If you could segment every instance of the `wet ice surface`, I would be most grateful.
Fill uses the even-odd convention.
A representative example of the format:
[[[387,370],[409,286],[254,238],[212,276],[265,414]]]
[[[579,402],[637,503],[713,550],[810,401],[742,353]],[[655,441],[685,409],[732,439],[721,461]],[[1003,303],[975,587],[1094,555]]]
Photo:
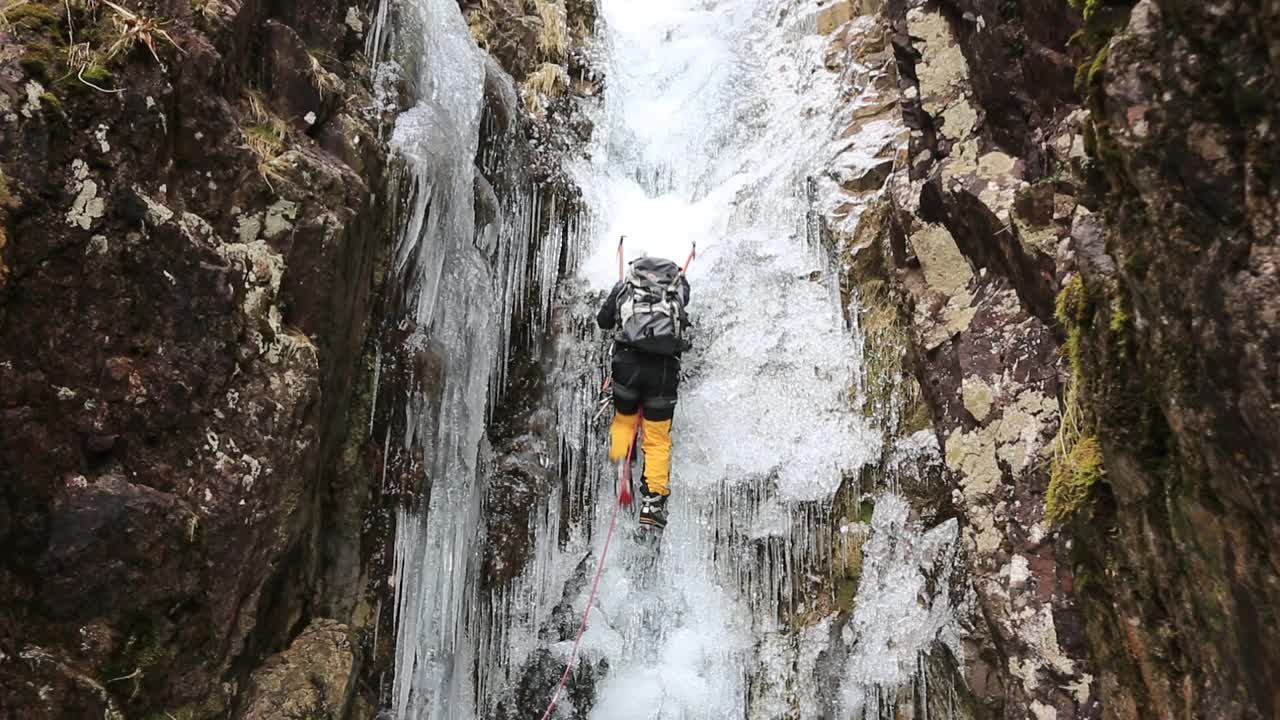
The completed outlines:
[[[847,681],[841,689],[841,718],[878,718],[894,710],[875,689],[886,688],[892,690],[905,686],[917,671],[920,655],[928,651],[935,642],[945,642],[956,657],[962,657],[955,621],[954,604],[946,576],[954,560],[958,527],[953,518],[923,534],[909,522],[909,507],[900,496],[885,494],[878,499],[872,521],[872,533],[865,548],[864,572],[850,625],[844,629],[845,639],[853,648],[844,668]]]
[[[396,248],[393,269],[406,290],[410,348],[439,353],[445,369],[440,399],[412,396],[405,437],[397,440],[407,448],[431,448],[426,474],[436,479],[427,509],[401,511],[397,519],[395,550],[397,645],[393,705],[399,717],[441,720],[475,714],[466,684],[457,681],[457,675],[468,672],[474,649],[468,638],[465,608],[475,596],[468,541],[479,519],[479,498],[475,478],[490,366],[473,360],[474,347],[496,347],[495,295],[487,262],[471,241],[474,231],[473,168],[483,90],[483,66],[464,24],[448,0],[420,0],[405,9],[403,33],[421,56],[437,63],[432,72],[419,73],[412,87],[417,102],[397,120],[391,144],[404,158],[414,184],[402,237]]]
[[[884,495],[873,519],[858,609],[842,640],[851,646],[846,663],[827,678],[816,678],[819,655],[830,641],[830,619],[796,633],[778,625],[779,611],[805,609],[802,576],[829,573],[832,549],[822,538],[830,530],[805,508],[826,508],[843,479],[880,458],[881,433],[855,410],[860,347],[842,319],[832,273],[805,220],[811,201],[808,179],[825,169],[866,165],[899,128],[876,123],[846,142],[831,142],[838,85],[821,64],[827,40],[811,34],[814,3],[792,2],[781,19],[777,3],[752,1],[635,3],[604,0],[613,53],[611,134],[604,162],[582,171],[609,231],[582,270],[593,286],[604,290],[616,280],[615,236],[626,234],[628,255],[655,254],[681,261],[695,239],[700,253],[691,271],[696,349],[686,356],[686,375],[676,416],[670,520],[655,567],[638,577],[629,557],[644,552],[625,538],[608,564],[583,647],[583,662],[609,661],[589,716],[600,720],[777,717],[881,717],[879,700],[910,681],[921,654],[951,627],[951,603],[937,584],[925,588],[925,576],[944,573],[955,538],[955,526],[921,535],[900,498]],[[836,697],[820,701],[822,683],[838,685]],[[890,456],[915,456],[918,438]],[[607,503],[600,502],[593,528],[603,527]],[[598,531],[592,539],[593,562],[602,542]],[[566,658],[569,642],[555,647]]]
[[[814,35],[816,0],[601,0],[610,63],[606,111],[597,124],[595,161],[573,169],[597,222],[571,237],[530,238],[535,198],[509,204],[496,249],[476,244],[472,186],[484,66],[453,0],[407,0],[408,24],[395,32],[418,102],[399,121],[392,139],[417,180],[396,262],[416,330],[409,343],[441,353],[446,383],[438,408],[427,398],[412,398],[408,437],[386,440],[424,449],[433,486],[428,509],[401,512],[396,538],[397,648],[393,711],[398,718],[483,718],[511,698],[527,667],[567,661],[611,511],[611,472],[603,466],[603,433],[592,425],[599,339],[561,328],[555,411],[567,478],[537,510],[531,559],[520,577],[488,598],[478,595],[475,544],[481,533],[483,422],[502,377],[510,314],[523,308],[528,263],[540,281],[534,330],[551,326],[552,284],[565,243],[582,267],[561,299],[579,319],[593,314],[582,287],[604,291],[617,280],[616,237],[625,233],[628,258],[650,253],[682,261],[696,240],[699,254],[690,272],[696,328],[676,419],[670,523],[656,557],[631,540],[635,519],[624,513],[590,616],[579,663],[608,670],[598,680],[589,716],[600,719],[819,717],[827,707],[843,718],[880,717],[866,690],[908,682],[918,655],[949,632],[951,600],[921,578],[945,572],[955,528],[920,534],[901,500],[882,495],[874,517],[857,607],[844,639],[846,663],[819,679],[818,659],[832,638],[830,618],[798,632],[778,621],[781,613],[814,609],[811,580],[831,571],[830,501],[843,479],[883,456],[877,422],[857,412],[859,338],[844,325],[832,269],[812,235],[813,182],[825,170],[869,163],[896,128],[879,124],[837,143],[840,85],[822,62],[828,39]],[[887,453],[897,460],[930,448],[917,437]],[[520,718],[541,715],[542,704],[515,709]],[[570,717],[573,698],[563,697],[557,717]],[[585,518],[562,510],[583,507]]]
[[[816,266],[802,242],[774,242],[742,232],[732,255],[724,258],[697,286],[699,327],[694,337],[700,346],[687,363],[689,375],[678,410],[679,432],[674,462],[679,469],[679,487],[687,493],[716,488],[719,481],[742,482],[775,475],[781,500],[825,500],[838,488],[843,475],[876,458],[880,438],[850,413],[849,393],[853,375],[853,346],[825,281],[807,279]]]

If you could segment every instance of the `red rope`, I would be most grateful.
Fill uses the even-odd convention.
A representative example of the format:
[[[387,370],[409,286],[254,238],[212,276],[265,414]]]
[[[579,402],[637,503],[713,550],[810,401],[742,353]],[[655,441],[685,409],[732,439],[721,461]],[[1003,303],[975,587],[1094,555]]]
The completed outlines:
[[[566,684],[578,654],[582,637],[586,628],[590,612],[598,592],[598,587],[616,525],[619,511],[623,505],[630,506],[632,500],[630,490],[630,469],[635,446],[635,436],[628,448],[618,489],[618,499],[615,503],[600,560],[596,569],[588,601],[576,634],[568,662],[541,720],[549,719]],[[618,254],[620,280],[624,277],[623,237],[619,239]],[[692,249],[681,272],[686,271],[696,255],[696,243]],[[643,414],[641,410],[637,430],[638,436],[643,426]],[[606,378],[604,388],[608,388],[611,378]]]
[[[596,571],[586,607],[579,625],[568,662],[542,718],[546,720],[550,717],[566,684],[577,657],[581,641],[586,628],[589,615],[596,598],[599,584],[612,538],[615,530],[620,508],[625,504],[630,504],[630,494],[629,490],[630,470],[635,443],[634,438],[628,449],[619,488],[619,497],[614,506],[605,542]]]

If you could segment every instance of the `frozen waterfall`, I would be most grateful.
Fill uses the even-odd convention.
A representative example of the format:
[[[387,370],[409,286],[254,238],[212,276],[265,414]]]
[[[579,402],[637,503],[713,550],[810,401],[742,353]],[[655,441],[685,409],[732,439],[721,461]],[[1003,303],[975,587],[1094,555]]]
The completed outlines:
[[[496,248],[477,241],[473,196],[486,67],[453,0],[402,0],[393,43],[416,100],[395,126],[393,140],[411,176],[404,231],[394,260],[406,300],[410,339],[440,357],[443,389],[408,400],[414,418],[396,442],[422,451],[431,485],[420,506],[402,509],[396,536],[396,675],[391,710],[397,718],[539,717],[573,639],[562,630],[587,609],[585,574],[598,559],[613,495],[601,428],[592,424],[605,339],[589,324],[595,303],[617,278],[617,236],[627,235],[626,253],[683,258],[694,240],[700,253],[690,273],[695,330],[675,422],[671,518],[655,563],[647,567],[625,528],[611,553],[584,640],[575,687],[559,706],[557,718],[876,718],[891,716],[897,697],[921,693],[914,683],[926,656],[938,645],[960,654],[949,582],[958,534],[952,522],[924,533],[893,489],[891,459],[937,451],[918,439],[888,453],[879,421],[860,412],[861,343],[845,319],[832,260],[814,232],[815,178],[891,142],[899,127],[882,125],[841,140],[850,103],[824,59],[830,38],[816,34],[816,0],[603,0],[599,41],[607,53],[607,90],[590,161],[570,169],[596,219],[570,236],[537,237],[537,194],[506,204]],[[554,410],[563,480],[537,508],[529,561],[514,582],[481,596],[476,548],[483,539],[485,421],[503,375],[512,315],[530,275],[540,279],[536,327],[557,334],[549,410]],[[863,567],[851,611],[836,620],[838,586],[829,579],[845,572],[855,544]],[[875,507],[869,517],[841,519],[840,492]],[[567,241],[568,268],[558,265]]]

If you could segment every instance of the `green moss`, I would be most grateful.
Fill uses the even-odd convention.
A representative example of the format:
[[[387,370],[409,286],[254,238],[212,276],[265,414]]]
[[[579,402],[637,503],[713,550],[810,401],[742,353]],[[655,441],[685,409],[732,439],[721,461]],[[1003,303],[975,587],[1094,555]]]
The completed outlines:
[[[1109,51],[1109,46],[1103,46],[1095,55],[1089,66],[1087,77],[1087,82],[1089,87],[1093,86],[1098,75],[1105,67]]]
[[[1068,453],[1055,459],[1052,467],[1050,483],[1046,495],[1045,511],[1048,521],[1057,524],[1065,522],[1076,516],[1087,503],[1092,489],[1105,475],[1100,447],[1096,436],[1087,436],[1080,439]]]
[[[860,581],[860,575],[842,579],[839,583],[836,589],[836,599],[835,601],[837,609],[843,612],[848,612],[852,610],[854,601]]]
[[[51,92],[46,91],[40,94],[39,97],[42,107],[55,113],[60,116],[65,116],[65,111],[60,99]]]
[[[273,128],[267,125],[258,125],[246,128],[244,132],[249,136],[255,139],[268,143],[276,145],[282,144],[283,139],[280,134]]]
[[[35,2],[31,2],[5,12],[5,17],[14,27],[32,30],[48,31],[57,28],[61,22],[61,16],[48,6]]]
[[[1035,189],[1039,188],[1050,187],[1056,191],[1060,183],[1069,183],[1069,179],[1059,166],[1050,174],[1043,176],[1031,183],[1028,187],[1018,191],[1017,198],[1031,197]]]
[[[908,400],[904,401],[905,410],[902,414],[899,432],[903,435],[910,435],[922,430],[932,427],[932,419],[927,405],[920,395],[919,388],[913,378],[905,378],[904,382],[910,385],[910,392],[905,394],[909,396]]]
[[[57,69],[62,58],[62,51],[49,41],[45,39],[37,39],[23,43],[22,52],[18,63],[29,76],[46,85],[50,83],[50,79],[58,74]]]
[[[157,630],[154,619],[140,613],[121,622],[122,635],[125,639],[97,669],[101,682],[111,693],[119,698],[131,698],[140,693],[152,692],[162,688],[167,674],[171,671],[170,666],[178,655],[179,648],[167,642],[167,638]]]
[[[19,65],[27,75],[43,84],[49,84],[51,76],[46,58],[34,53],[29,53],[22,56],[19,61]]]
[[[101,65],[94,63],[86,67],[80,75],[83,79],[96,84],[101,84],[111,82],[114,78],[114,73]]]
[[[1025,54],[1026,40],[1025,34],[1020,31],[1008,36],[1007,41],[1010,53],[1015,56],[1020,56]]]
[[[1066,327],[1072,327],[1083,321],[1085,311],[1087,307],[1087,298],[1082,277],[1076,273],[1060,290],[1055,301],[1055,318]]]
[[[1104,69],[1108,53],[1108,46],[1104,46],[1096,52],[1091,58],[1077,67],[1074,79],[1074,87],[1077,93],[1082,96],[1087,96],[1095,85],[1099,74]]]
[[[1128,326],[1129,317],[1125,309],[1125,304],[1123,295],[1117,294],[1112,299],[1110,310],[1110,318],[1109,327],[1112,333],[1119,335],[1124,334]]]
[[[1090,63],[1086,62],[1079,65],[1076,69],[1074,77],[1073,86],[1078,95],[1083,96],[1087,93],[1087,82]]]
[[[1096,157],[1097,153],[1097,132],[1091,119],[1086,119],[1083,125],[1082,132],[1082,139],[1085,152],[1090,157]]]
[[[1124,158],[1124,154],[1104,123],[1096,123],[1095,127],[1096,137],[1096,157],[1100,160],[1110,163],[1120,163]],[[1111,167],[1118,167],[1117,164]]]
[[[1063,354],[1068,360],[1072,380],[1077,381],[1083,377],[1083,349],[1082,332],[1078,327],[1074,327],[1069,330],[1066,342],[1063,348]]]

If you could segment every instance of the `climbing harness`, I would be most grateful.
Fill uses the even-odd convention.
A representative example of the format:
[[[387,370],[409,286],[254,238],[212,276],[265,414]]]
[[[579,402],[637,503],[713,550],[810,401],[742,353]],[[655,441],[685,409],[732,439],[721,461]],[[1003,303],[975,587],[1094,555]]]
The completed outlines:
[[[595,573],[590,593],[572,646],[570,655],[563,673],[541,720],[549,719],[566,684],[578,654],[582,637],[585,631],[590,612],[595,602],[601,577],[617,522],[619,511],[624,504],[630,505],[630,497],[631,465],[637,437],[642,433],[643,412],[638,423],[637,435],[633,437],[627,453],[619,480],[618,500],[614,505],[606,538]]]

